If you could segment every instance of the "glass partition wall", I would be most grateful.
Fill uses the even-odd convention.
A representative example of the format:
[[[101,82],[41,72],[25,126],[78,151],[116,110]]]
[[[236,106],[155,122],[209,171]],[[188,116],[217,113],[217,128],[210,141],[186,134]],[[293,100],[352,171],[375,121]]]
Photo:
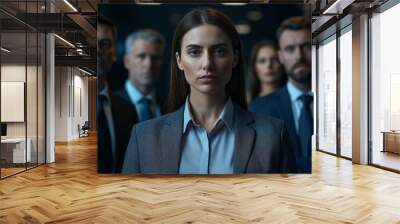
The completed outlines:
[[[340,141],[340,155],[347,158],[352,159],[352,32],[352,28],[350,24],[349,26],[341,31],[341,35],[339,39],[339,72],[340,70],[339,79],[339,119],[340,127],[339,131]]]
[[[46,56],[45,49],[45,34],[16,18],[22,14],[14,16],[2,10],[0,12],[0,43],[1,51],[0,62],[1,102],[0,109],[1,133],[0,156],[0,179],[18,173],[45,163],[45,60]],[[39,11],[39,1],[32,2],[20,1],[18,7],[25,12],[34,13]]]
[[[400,51],[400,30],[395,28],[400,20],[400,4],[395,1],[388,1],[369,15],[369,61],[368,97],[369,159],[369,164],[394,171],[400,172],[400,101],[398,97],[400,93],[400,64],[397,56]],[[317,74],[317,126],[317,146],[318,150],[331,153],[352,160],[352,41],[352,27],[350,25],[336,33],[336,37],[331,37],[317,44],[316,59],[318,67]]]
[[[318,150],[349,159],[352,158],[352,70],[352,27],[349,25],[318,44],[316,53],[317,69],[317,145]]]
[[[388,9],[372,15],[371,22],[371,68],[370,89],[371,93],[370,98],[370,138],[371,142],[370,159],[371,164],[394,170],[400,171],[400,102],[399,98],[400,92],[400,64],[398,58],[398,52],[400,52],[400,46],[399,42],[400,36],[400,30],[396,28],[400,19],[400,3]]]
[[[317,73],[318,77],[318,105],[317,109],[318,117],[318,134],[317,132],[318,149],[329,153],[336,154],[337,143],[337,139],[336,135],[337,131],[336,126],[336,94],[337,96],[336,85],[337,76],[336,67],[336,35],[329,38],[320,44],[318,48],[318,58],[317,56],[318,69]]]

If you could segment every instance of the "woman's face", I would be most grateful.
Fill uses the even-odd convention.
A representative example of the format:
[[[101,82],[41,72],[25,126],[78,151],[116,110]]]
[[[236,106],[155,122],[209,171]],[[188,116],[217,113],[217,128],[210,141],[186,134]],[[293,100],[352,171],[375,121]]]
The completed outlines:
[[[255,64],[255,71],[257,75],[257,76],[261,83],[275,83],[281,79],[282,74],[281,65],[278,58],[278,54],[276,50],[274,48],[266,46],[262,46],[259,50],[256,57]]]
[[[230,81],[232,73],[232,69],[236,66],[238,59],[237,55],[234,53],[230,39],[224,31],[215,25],[206,24],[194,28],[188,31],[183,37],[181,43],[181,52],[176,54],[176,58],[179,69],[184,71],[186,81],[187,81],[191,88],[192,93],[197,92],[205,94],[217,94],[225,90],[225,85]]]

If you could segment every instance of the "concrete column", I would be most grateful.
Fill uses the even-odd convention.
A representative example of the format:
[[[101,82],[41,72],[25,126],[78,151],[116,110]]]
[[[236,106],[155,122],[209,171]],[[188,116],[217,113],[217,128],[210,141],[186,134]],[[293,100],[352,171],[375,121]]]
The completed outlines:
[[[55,147],[54,143],[55,129],[55,46],[54,35],[51,33],[46,34],[46,163],[50,163],[55,162]],[[54,7],[51,3],[51,1],[47,1],[46,5],[47,9],[47,12],[54,12]]]
[[[361,164],[368,164],[368,15],[361,15],[361,16],[353,19],[352,28],[352,70],[353,74],[352,81],[352,94],[353,96],[352,105],[352,159],[354,163]]]

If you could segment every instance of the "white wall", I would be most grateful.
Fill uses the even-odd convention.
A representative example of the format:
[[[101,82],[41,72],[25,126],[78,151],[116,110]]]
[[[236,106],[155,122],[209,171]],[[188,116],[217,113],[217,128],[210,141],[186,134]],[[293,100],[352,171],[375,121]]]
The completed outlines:
[[[1,67],[1,80],[7,82],[24,82],[26,89],[26,105],[24,104],[21,112],[25,114],[26,111],[26,120],[19,122],[7,122],[7,137],[12,138],[25,138],[26,135],[29,140],[31,150],[32,160],[30,161],[36,162],[36,159],[39,158],[39,163],[44,163],[44,153],[45,148],[44,135],[45,134],[44,127],[45,123],[44,116],[44,92],[43,85],[44,87],[43,78],[42,67],[38,67],[30,65],[26,66],[23,64],[15,64],[3,64]],[[11,112],[12,108],[8,107],[2,107],[1,110]],[[24,94],[24,90],[21,90],[22,94]],[[38,152],[40,156],[36,156]]]
[[[30,75],[36,75],[36,67],[32,66],[28,66],[16,64],[1,65],[1,81],[5,81],[5,82],[9,81],[13,82],[15,81],[22,82],[26,82],[25,77],[27,72],[29,81],[29,85],[36,86],[36,80],[31,80]],[[34,88],[27,88],[27,103],[30,108],[27,112],[27,118],[29,123],[28,126],[28,138],[30,133],[30,128],[36,129],[36,113],[32,113],[32,111],[36,111],[37,102],[36,101],[36,87]],[[25,137],[25,130],[26,122],[7,122],[7,137]],[[9,108],[1,108],[1,110],[6,110]],[[31,123],[34,122],[34,124]]]
[[[78,124],[83,125],[88,119],[88,78],[83,76],[84,74],[75,68],[69,67],[56,67],[56,87],[55,100],[56,132],[55,141],[67,141],[79,138],[78,137]]]
[[[68,68],[66,67],[56,67],[55,70],[55,141],[68,141],[68,122],[67,124],[69,114],[68,113],[68,99],[69,101],[68,90],[69,83]]]

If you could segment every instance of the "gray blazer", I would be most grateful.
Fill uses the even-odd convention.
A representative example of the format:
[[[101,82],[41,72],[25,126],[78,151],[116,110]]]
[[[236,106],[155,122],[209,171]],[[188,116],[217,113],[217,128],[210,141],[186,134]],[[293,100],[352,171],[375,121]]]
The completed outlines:
[[[234,104],[235,141],[234,168],[234,174],[249,173],[288,173],[295,172],[295,165],[293,152],[289,144],[287,132],[285,127],[283,121],[263,115],[257,115],[242,109],[238,106]],[[140,123],[133,128],[125,156],[122,172],[126,174],[138,173],[147,174],[179,174],[179,170],[181,157],[181,142],[183,130],[183,115],[184,105],[179,110],[161,117]]]

